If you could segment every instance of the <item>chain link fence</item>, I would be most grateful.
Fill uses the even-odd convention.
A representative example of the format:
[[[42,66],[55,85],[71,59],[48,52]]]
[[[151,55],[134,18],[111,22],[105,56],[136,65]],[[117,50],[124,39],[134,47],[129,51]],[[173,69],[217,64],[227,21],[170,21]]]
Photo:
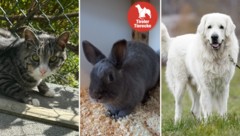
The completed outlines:
[[[20,38],[23,31],[26,27],[31,28],[34,33],[37,34],[46,33],[54,35],[58,35],[65,31],[70,31],[71,35],[69,42],[67,46],[67,53],[68,57],[65,63],[59,71],[54,75],[48,78],[47,81],[58,84],[66,85],[74,87],[78,87],[79,63],[79,49],[78,44],[79,40],[78,36],[79,26],[79,17],[78,13],[79,9],[79,5],[77,0],[0,0],[0,27],[8,30],[12,32],[12,34],[19,38]]]

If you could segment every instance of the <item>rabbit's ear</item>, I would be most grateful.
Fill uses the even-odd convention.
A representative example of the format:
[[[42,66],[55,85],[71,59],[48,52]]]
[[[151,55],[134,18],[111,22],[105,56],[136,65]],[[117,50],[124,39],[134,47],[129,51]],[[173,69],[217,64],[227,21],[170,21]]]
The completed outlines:
[[[85,56],[89,62],[93,65],[94,65],[99,61],[105,58],[106,58],[105,55],[102,54],[101,51],[100,51],[93,45],[89,42],[87,41],[83,41],[82,43],[83,49]]]
[[[127,50],[126,51],[127,45],[127,41],[123,39],[124,40],[120,40],[115,43],[114,43],[113,47],[111,51],[111,59],[116,63],[114,64],[118,67],[122,67],[121,66],[125,58]]]

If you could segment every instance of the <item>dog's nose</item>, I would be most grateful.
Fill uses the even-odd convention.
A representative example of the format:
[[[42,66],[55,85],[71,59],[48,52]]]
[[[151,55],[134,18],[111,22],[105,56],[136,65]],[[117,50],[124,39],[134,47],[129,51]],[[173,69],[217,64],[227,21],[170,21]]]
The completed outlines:
[[[213,42],[218,42],[218,40],[219,36],[217,34],[213,34],[211,37]]]

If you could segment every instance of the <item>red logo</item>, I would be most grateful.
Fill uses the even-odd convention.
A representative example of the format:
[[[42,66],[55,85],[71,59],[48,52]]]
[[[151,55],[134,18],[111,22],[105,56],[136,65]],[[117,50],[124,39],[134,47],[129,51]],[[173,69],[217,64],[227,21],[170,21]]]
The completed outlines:
[[[135,2],[130,8],[128,12],[128,20],[129,24],[132,28],[133,29],[140,32],[144,32],[148,31],[154,27],[157,21],[158,17],[157,11],[156,10],[154,6],[149,3],[145,2]]]

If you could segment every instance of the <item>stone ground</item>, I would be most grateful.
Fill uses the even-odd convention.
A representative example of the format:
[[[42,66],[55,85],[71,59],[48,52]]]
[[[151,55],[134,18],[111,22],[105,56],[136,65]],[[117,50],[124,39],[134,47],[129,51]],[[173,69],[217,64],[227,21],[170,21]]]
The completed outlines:
[[[0,113],[0,136],[76,136],[80,135],[78,131],[67,128],[62,127],[56,125],[46,124],[32,120],[21,118],[3,113]],[[49,84],[50,88],[55,90],[56,94],[56,98],[49,98],[38,95],[37,92],[32,92],[33,96],[34,97],[39,99],[41,107],[42,106],[48,108],[58,109],[65,110],[69,112],[72,112],[76,114],[79,114],[79,89],[72,88],[68,87],[51,84]],[[7,98],[3,96],[0,96],[0,100],[2,97]]]

